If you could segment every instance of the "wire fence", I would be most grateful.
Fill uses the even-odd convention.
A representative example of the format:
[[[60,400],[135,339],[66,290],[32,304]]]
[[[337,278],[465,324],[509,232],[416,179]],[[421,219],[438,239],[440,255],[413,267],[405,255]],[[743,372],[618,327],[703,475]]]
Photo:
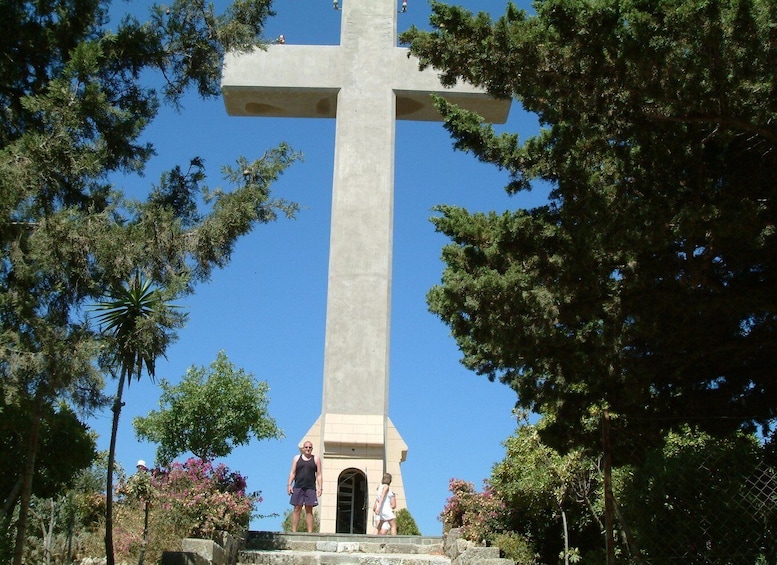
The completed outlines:
[[[640,484],[641,491],[628,497],[631,503],[620,510],[623,539],[631,535],[632,551],[617,561],[658,565],[690,564],[695,565],[777,565],[777,471],[762,460],[743,457],[732,459],[730,452],[727,457],[708,456],[692,465],[685,461],[680,461],[663,475],[653,474],[653,481]]]

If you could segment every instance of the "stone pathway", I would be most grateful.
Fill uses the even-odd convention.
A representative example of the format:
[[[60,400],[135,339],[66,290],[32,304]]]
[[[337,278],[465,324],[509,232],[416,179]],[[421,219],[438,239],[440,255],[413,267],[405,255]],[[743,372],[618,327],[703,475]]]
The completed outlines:
[[[202,540],[184,540],[181,552],[167,552],[162,561],[162,565],[230,565],[229,555],[237,554],[237,565],[514,565],[511,560],[499,557],[499,548],[478,546],[460,539],[455,531],[446,537],[414,536],[395,536],[258,532],[248,532],[239,550],[235,548],[223,549],[218,543]]]

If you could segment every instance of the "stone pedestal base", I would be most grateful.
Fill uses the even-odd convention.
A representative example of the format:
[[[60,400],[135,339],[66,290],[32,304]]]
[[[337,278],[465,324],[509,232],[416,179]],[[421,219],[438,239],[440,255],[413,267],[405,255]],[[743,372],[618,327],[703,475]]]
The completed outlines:
[[[397,510],[407,507],[400,466],[407,456],[407,446],[388,417],[377,415],[324,414],[320,416],[300,443],[311,441],[315,447],[314,451],[322,458],[323,474],[323,493],[319,500],[320,533],[337,533],[338,494],[342,479],[359,471],[366,477],[367,509],[368,522],[367,533],[372,533],[372,503],[384,472],[392,473],[391,489],[397,494]]]

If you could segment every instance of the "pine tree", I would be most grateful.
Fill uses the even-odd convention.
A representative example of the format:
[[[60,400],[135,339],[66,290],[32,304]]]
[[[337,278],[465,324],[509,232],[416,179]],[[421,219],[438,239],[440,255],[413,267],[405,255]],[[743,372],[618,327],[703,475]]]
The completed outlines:
[[[173,165],[143,202],[128,201],[110,182],[111,174],[140,175],[155,148],[140,136],[163,107],[181,110],[181,99],[189,89],[204,97],[219,95],[220,65],[225,51],[257,46],[263,22],[270,13],[269,0],[238,0],[221,16],[203,0],[179,0],[164,7],[152,6],[147,23],[130,16],[108,28],[108,0],[54,0],[50,2],[2,2],[0,9],[3,32],[0,36],[0,102],[4,111],[0,126],[0,321],[0,388],[5,398],[31,413],[24,459],[17,468],[23,487],[4,496],[3,523],[7,528],[14,505],[20,507],[13,564],[21,564],[28,507],[40,441],[41,424],[48,407],[63,398],[88,411],[106,400],[102,396],[102,376],[95,361],[101,352],[96,330],[85,315],[89,305],[104,299],[139,272],[172,299],[188,294],[216,268],[227,264],[234,242],[257,225],[275,221],[279,214],[293,216],[297,206],[271,197],[269,187],[298,156],[288,147],[280,145],[254,160],[236,157],[236,165],[224,168],[227,189],[206,192],[203,161],[194,155],[188,163]]]

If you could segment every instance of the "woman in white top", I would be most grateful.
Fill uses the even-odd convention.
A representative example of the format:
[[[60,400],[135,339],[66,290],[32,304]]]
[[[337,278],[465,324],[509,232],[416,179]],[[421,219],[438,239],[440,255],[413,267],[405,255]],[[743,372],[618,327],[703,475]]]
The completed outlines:
[[[396,507],[396,498],[395,494],[390,488],[392,477],[391,473],[385,473],[382,480],[382,484],[378,488],[375,502],[373,508],[377,521],[375,534],[381,534],[385,523],[390,525],[391,535],[397,535],[397,530],[394,510]]]

